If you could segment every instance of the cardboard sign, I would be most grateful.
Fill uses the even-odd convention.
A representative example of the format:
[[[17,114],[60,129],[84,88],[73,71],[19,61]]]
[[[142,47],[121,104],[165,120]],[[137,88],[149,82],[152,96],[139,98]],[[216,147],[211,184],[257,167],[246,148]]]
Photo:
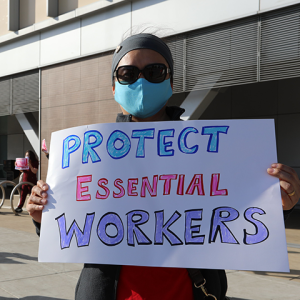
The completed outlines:
[[[289,271],[279,181],[267,174],[267,168],[276,161],[274,120],[219,120],[214,121],[204,121],[98,124],[67,129],[53,133],[51,140],[51,151],[47,181],[50,187],[48,202],[43,212],[39,256],[39,262],[65,262],[152,266],[281,271]]]
[[[16,162],[15,169],[18,170],[29,170],[29,162],[27,158],[16,158]]]

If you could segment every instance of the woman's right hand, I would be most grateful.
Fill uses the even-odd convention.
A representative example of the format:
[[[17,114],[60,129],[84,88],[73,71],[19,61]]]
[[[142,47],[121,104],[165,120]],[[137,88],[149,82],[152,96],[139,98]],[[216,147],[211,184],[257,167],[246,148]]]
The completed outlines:
[[[40,180],[36,183],[38,184],[32,188],[32,191],[26,205],[26,208],[29,214],[36,222],[41,223],[42,209],[43,211],[44,206],[47,202],[47,191],[49,187],[44,181]]]

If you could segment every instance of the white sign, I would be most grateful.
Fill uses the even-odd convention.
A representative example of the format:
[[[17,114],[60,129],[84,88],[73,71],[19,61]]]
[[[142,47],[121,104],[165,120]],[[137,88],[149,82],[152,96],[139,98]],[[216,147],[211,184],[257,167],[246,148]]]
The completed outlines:
[[[48,202],[43,212],[39,256],[39,262],[65,262],[152,266],[281,271],[289,271],[279,181],[267,174],[267,168],[277,160],[273,120],[216,120],[204,121],[99,124],[66,129],[52,134],[51,149],[47,182],[50,187]]]

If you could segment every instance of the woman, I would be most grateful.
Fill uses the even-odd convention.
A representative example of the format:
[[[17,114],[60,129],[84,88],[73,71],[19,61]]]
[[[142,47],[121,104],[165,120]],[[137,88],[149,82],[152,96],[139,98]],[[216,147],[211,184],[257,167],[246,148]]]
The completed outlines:
[[[36,176],[38,169],[38,161],[33,151],[29,150],[25,153],[25,158],[27,158],[29,162],[29,169],[27,170],[23,170],[23,176],[22,181],[25,182],[30,182],[34,184],[35,186],[37,183],[37,176]],[[17,213],[21,213],[23,211],[22,209],[26,199],[26,196],[31,193],[32,187],[31,185],[25,184],[26,185],[22,185],[20,200],[18,206],[15,210]]]
[[[162,40],[150,34],[138,34],[128,38],[118,46],[113,57],[112,72],[112,90],[116,101],[121,105],[122,113],[117,116],[117,122],[135,122],[179,120],[183,110],[177,107],[167,107],[167,101],[171,97],[173,86],[172,82],[173,68],[173,62],[170,50]],[[192,274],[193,271],[198,272],[199,270],[191,270],[176,268],[163,268],[85,264],[76,288],[76,299],[115,299],[119,300],[128,299],[173,299],[185,299],[189,300],[196,299],[204,299],[206,292],[199,288],[194,287],[193,282],[197,282],[198,275]],[[279,164],[274,164],[268,170],[269,174],[281,180],[283,208],[288,211],[295,205],[299,198],[300,192],[300,186],[298,177],[292,168]],[[200,274],[206,279],[207,292],[215,296],[206,299],[215,299],[222,300],[226,299],[227,282],[224,270],[201,270]],[[47,201],[48,184],[40,180],[34,188],[32,194],[27,204],[27,208],[38,229],[41,221],[42,210]]]

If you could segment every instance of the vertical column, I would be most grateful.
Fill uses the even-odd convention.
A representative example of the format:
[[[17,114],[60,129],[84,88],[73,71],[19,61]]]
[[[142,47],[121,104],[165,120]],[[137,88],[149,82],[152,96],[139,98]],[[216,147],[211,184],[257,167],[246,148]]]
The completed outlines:
[[[20,0],[9,0],[8,15],[9,20],[8,21],[8,30],[11,31],[15,31],[19,30],[20,24]]]
[[[13,113],[13,81],[12,76],[9,81],[10,86],[8,87],[10,88],[9,93],[9,104],[10,102],[9,114],[12,115]]]
[[[39,113],[38,130],[38,143],[39,141],[38,154],[40,163],[40,167],[38,169],[38,180],[42,179],[41,178],[41,68],[39,68]]]
[[[49,17],[53,17],[53,18],[58,16],[59,14],[59,0],[47,0],[47,16]]]
[[[261,16],[258,16],[257,29],[257,82],[260,82],[260,65],[261,55],[260,57],[261,49]]]

